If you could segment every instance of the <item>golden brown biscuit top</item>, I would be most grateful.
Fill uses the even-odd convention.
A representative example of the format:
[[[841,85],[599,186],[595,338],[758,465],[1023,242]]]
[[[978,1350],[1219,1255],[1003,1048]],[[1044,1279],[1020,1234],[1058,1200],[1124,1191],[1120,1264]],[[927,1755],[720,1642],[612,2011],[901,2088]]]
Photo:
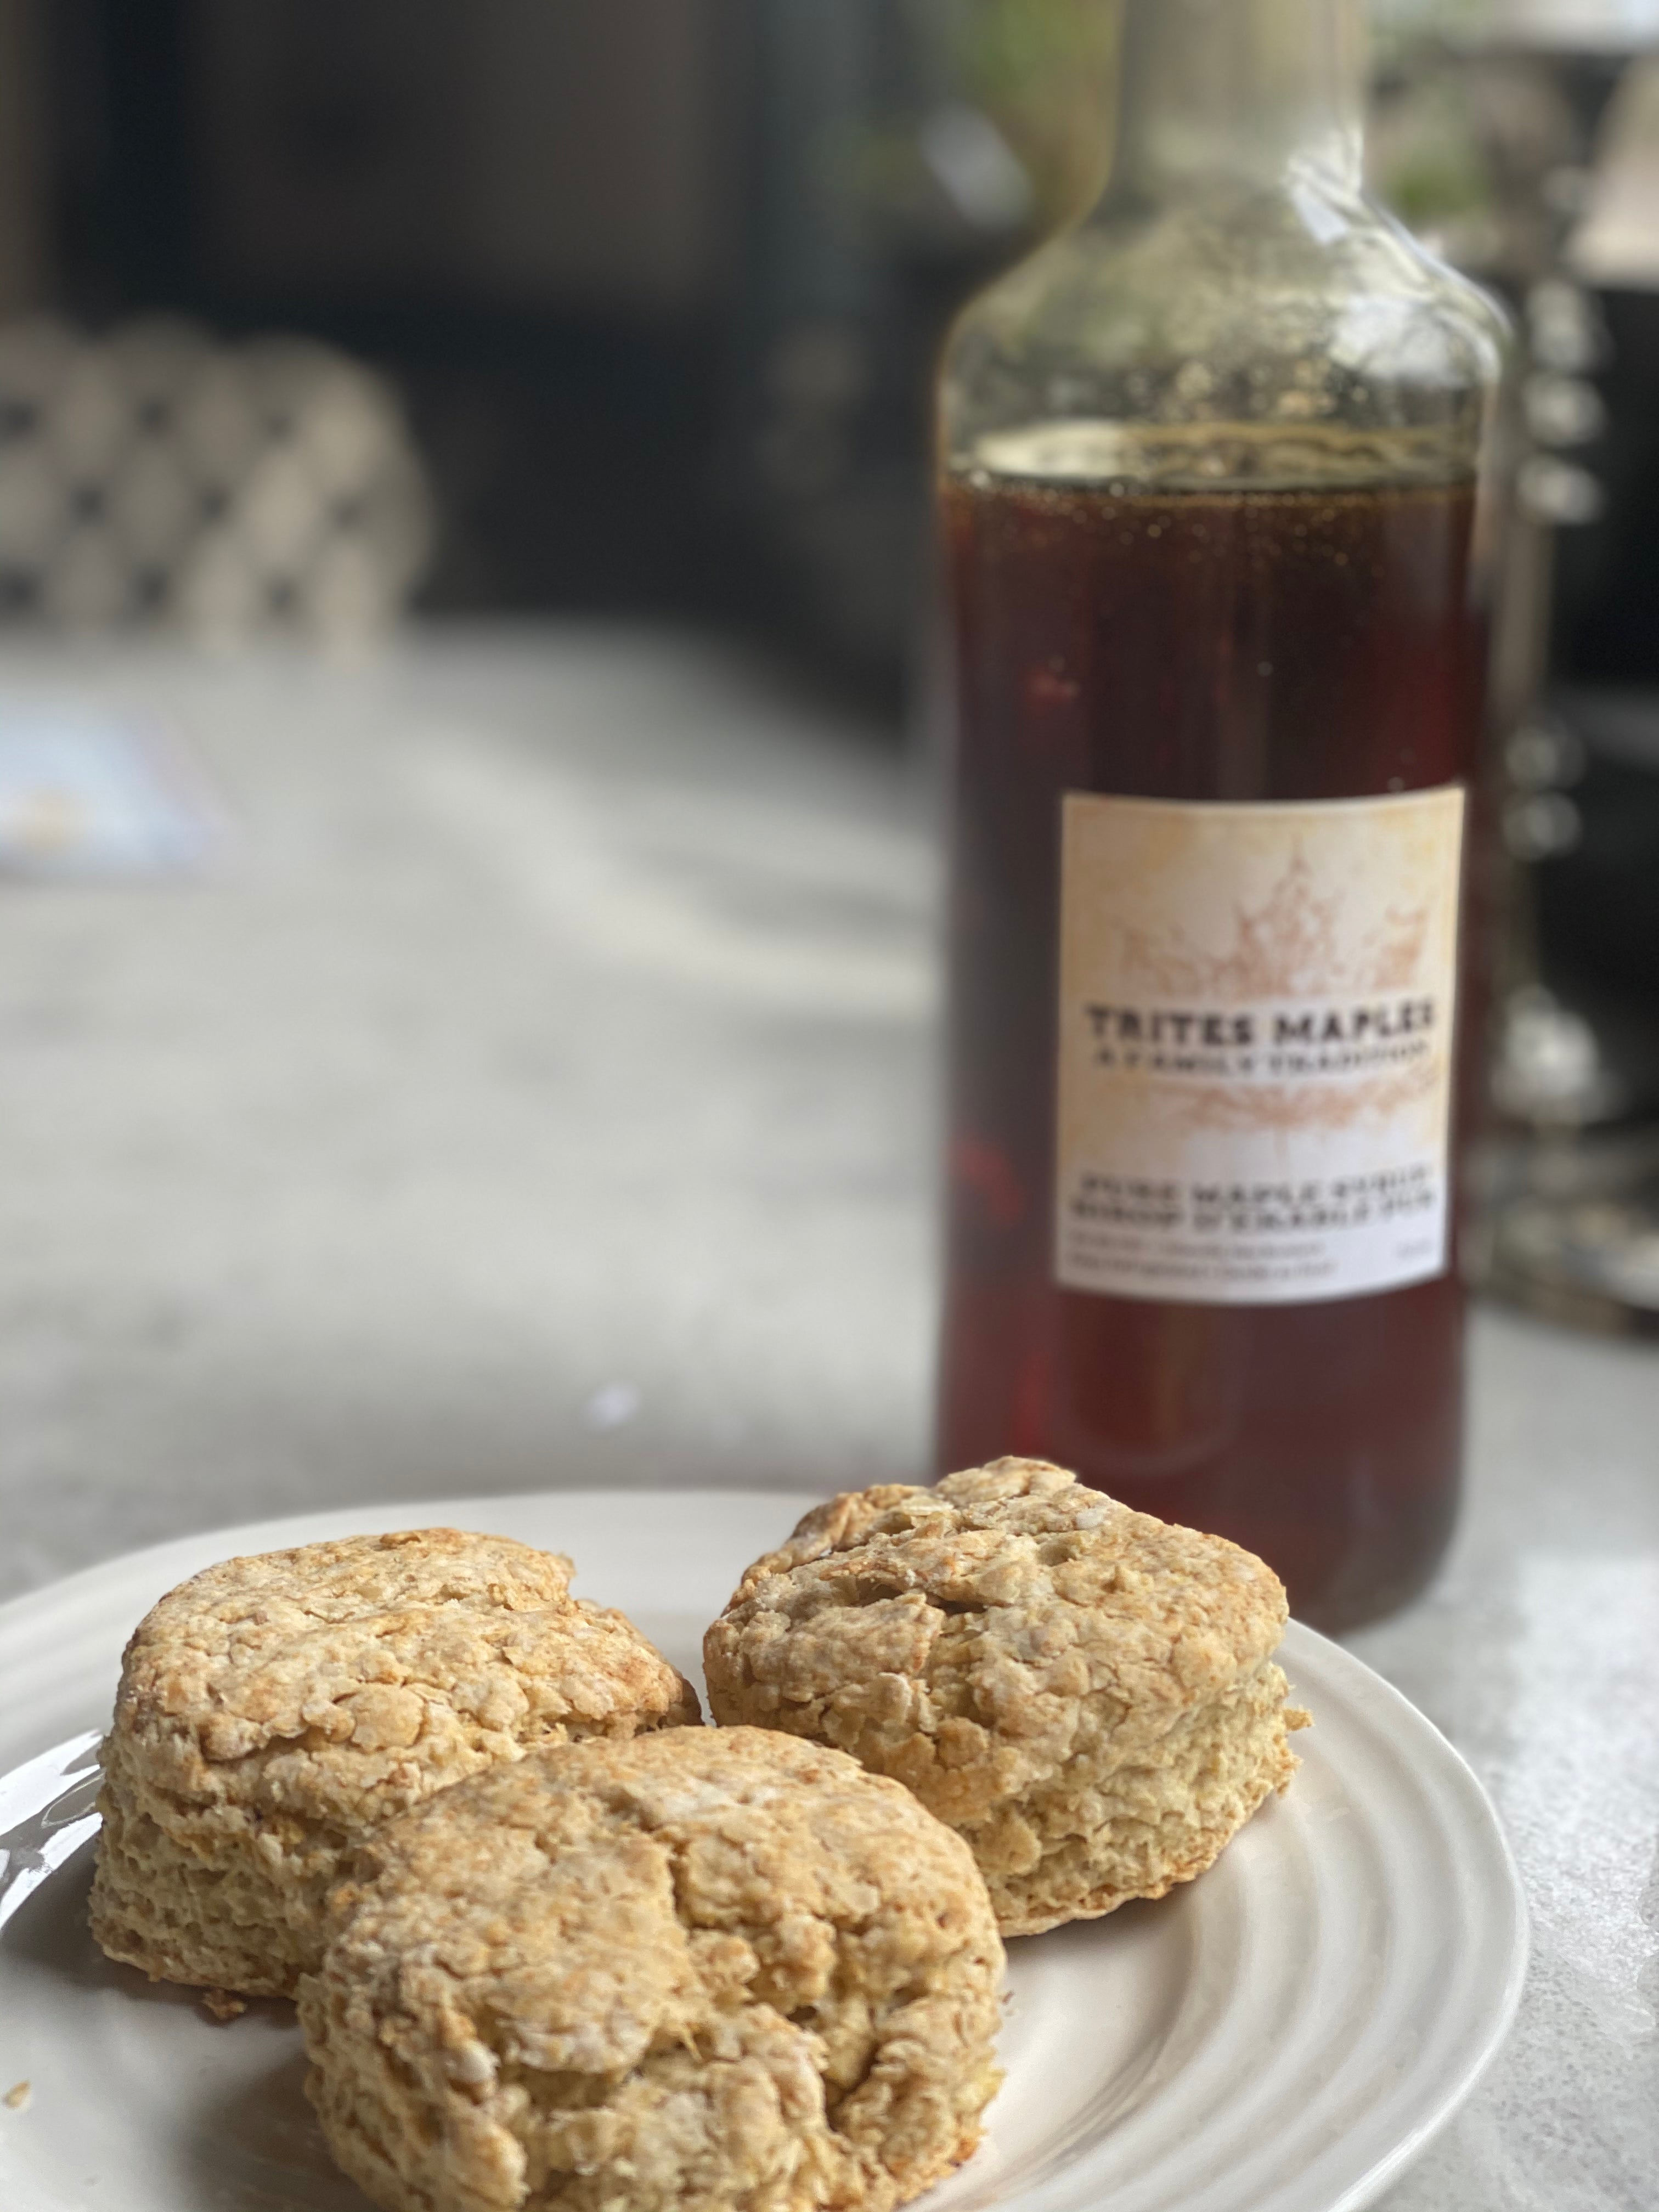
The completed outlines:
[[[440,1528],[355,1537],[221,1562],[169,1592],[138,1626],[125,1651],[113,1732],[144,1760],[153,1778],[197,1801],[233,1799],[306,1818],[339,1815],[355,1826],[374,1796],[379,1814],[524,1745],[605,1725],[639,1708],[683,1719],[696,1712],[689,1687],[623,1616],[569,1598],[570,1562],[507,1539]]]
[[[501,2063],[603,2075],[636,2064],[648,2050],[685,2045],[712,2020],[759,2004],[790,2018],[820,2006],[831,2075],[867,2063],[872,2008],[926,1990],[934,1972],[971,1959],[979,1975],[994,1978],[1003,1954],[983,1882],[966,1846],[896,1784],[870,1775],[843,1753],[766,1730],[676,1729],[619,1743],[573,1743],[484,1773],[379,1831],[359,1857],[360,1877],[334,1892],[328,1972],[403,2014],[435,2017],[458,2082],[488,2082]]]
[[[1007,1747],[993,1796],[1064,1756],[1080,1702],[1104,1710],[1121,1753],[1158,1738],[1186,1712],[1226,1692],[1267,1659],[1279,1641],[1286,1617],[1285,1593],[1269,1567],[1232,1543],[1136,1513],[1047,1462],[1007,1458],[944,1478],[933,1489],[889,1485],[834,1498],[806,1516],[783,1547],[754,1564],[707,1641],[705,1653],[717,1715],[726,1692],[742,1700],[757,1685],[778,1699],[778,1726],[790,1727],[789,1711],[838,1707],[863,1735],[860,1753],[881,1765],[914,1734],[957,1733],[963,1764],[983,1765],[988,1733]]]

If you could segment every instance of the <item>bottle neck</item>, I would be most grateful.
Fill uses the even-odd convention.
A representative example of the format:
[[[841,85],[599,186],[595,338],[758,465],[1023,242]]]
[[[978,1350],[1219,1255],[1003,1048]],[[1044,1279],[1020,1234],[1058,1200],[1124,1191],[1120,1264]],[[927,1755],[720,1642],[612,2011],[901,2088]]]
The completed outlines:
[[[1348,195],[1361,190],[1364,41],[1358,0],[1121,0],[1122,25],[1110,167],[1097,214],[1103,217],[1172,201],[1305,187]]]

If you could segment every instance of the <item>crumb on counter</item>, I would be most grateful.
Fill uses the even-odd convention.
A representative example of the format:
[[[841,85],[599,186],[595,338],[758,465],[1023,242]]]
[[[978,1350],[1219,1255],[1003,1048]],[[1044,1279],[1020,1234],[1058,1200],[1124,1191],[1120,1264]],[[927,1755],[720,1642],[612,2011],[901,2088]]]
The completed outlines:
[[[27,2078],[15,2082],[0,2100],[6,2108],[16,2112],[27,2111],[32,2098],[32,2084]]]

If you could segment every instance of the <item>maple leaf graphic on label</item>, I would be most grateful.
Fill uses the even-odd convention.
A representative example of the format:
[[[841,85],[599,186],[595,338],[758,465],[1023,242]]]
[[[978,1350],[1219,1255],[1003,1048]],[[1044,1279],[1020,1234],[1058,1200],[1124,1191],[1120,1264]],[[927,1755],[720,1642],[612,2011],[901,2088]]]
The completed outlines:
[[[1389,907],[1370,928],[1349,939],[1340,924],[1345,896],[1339,890],[1322,896],[1300,846],[1259,908],[1235,908],[1233,944],[1215,954],[1194,943],[1181,925],[1118,925],[1123,980],[1159,994],[1228,1005],[1277,999],[1324,999],[1409,988],[1420,969],[1429,921],[1427,906]]]

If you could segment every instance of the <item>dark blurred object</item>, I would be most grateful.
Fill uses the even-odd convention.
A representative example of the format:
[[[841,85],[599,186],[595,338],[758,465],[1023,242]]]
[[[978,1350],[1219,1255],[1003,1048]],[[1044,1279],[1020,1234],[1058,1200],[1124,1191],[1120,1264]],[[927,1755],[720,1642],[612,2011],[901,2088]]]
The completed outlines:
[[[1544,1138],[1523,1157],[1499,1162],[1491,1193],[1491,1231],[1483,1267],[1484,1285],[1550,1320],[1612,1334],[1659,1337],[1659,1134],[1647,1127],[1610,1132],[1593,1142]]]
[[[726,402],[724,489],[733,515],[769,553],[769,615],[863,672],[891,679],[908,627],[920,537],[924,374],[933,319],[914,307],[890,240],[879,247],[853,182],[860,136],[879,110],[902,102],[911,52],[900,13],[882,0],[756,0],[750,191],[740,252],[741,277]]]
[[[1601,493],[1595,512],[1562,536],[1557,552],[1553,662],[1559,679],[1572,685],[1650,686],[1659,693],[1659,58],[1633,65],[1605,118],[1603,162],[1589,193],[1585,220],[1568,245],[1568,270],[1592,305],[1583,339],[1583,366],[1566,372],[1570,388],[1580,379],[1588,395],[1571,442]]]
[[[752,538],[768,550],[775,619],[817,642],[842,666],[892,689],[904,672],[927,567],[929,395],[937,348],[957,306],[1085,195],[1097,154],[1099,82],[1110,51],[1111,10],[1054,0],[753,0],[755,157],[729,404],[726,484]]]
[[[627,9],[555,6],[532,0],[36,0],[48,93],[52,252],[58,301],[82,322],[163,308],[233,331],[302,329],[395,375],[435,484],[442,530],[425,603],[434,608],[620,607],[706,612],[730,595],[711,526],[707,472],[719,415],[719,339],[732,210],[740,194],[731,124],[746,81],[742,0],[630,0]]]
[[[1522,955],[1494,1070],[1498,1102],[1516,1124],[1545,1133],[1613,1127],[1659,1112],[1659,67],[1638,58],[1608,78],[1603,56],[1575,63],[1591,154],[1561,240],[1557,267],[1528,292],[1527,417],[1534,448],[1520,486],[1535,526],[1547,533],[1548,606],[1538,703],[1509,742],[1506,831],[1519,874],[1517,939]],[[1527,1251],[1537,1252],[1540,1215],[1532,1206]]]
[[[1516,512],[1510,531],[1510,616],[1500,645],[1496,684],[1509,916],[1491,1076],[1498,1128],[1479,1168],[1486,1202],[1471,1250],[1482,1280],[1554,1316],[1601,1327],[1659,1326],[1659,1151],[1642,1126],[1659,1112],[1659,68],[1638,52],[1641,11],[1534,3],[1488,9],[1485,35],[1459,47],[1404,48],[1394,63],[1395,129],[1384,140],[1401,204],[1453,254],[1510,293],[1524,325]]]
[[[1557,849],[1537,860],[1536,878],[1541,937],[1550,962],[1646,1006],[1652,1016],[1659,1007],[1659,683],[1648,690],[1562,690],[1554,697],[1561,730],[1571,746],[1560,780],[1568,786],[1571,808]],[[1623,1109],[1649,1109],[1659,1103],[1659,1018],[1650,1023],[1649,1064],[1633,1074]]]
[[[46,27],[40,17],[43,0],[0,0],[0,317],[33,307],[41,297],[47,274],[47,232],[43,204]]]

